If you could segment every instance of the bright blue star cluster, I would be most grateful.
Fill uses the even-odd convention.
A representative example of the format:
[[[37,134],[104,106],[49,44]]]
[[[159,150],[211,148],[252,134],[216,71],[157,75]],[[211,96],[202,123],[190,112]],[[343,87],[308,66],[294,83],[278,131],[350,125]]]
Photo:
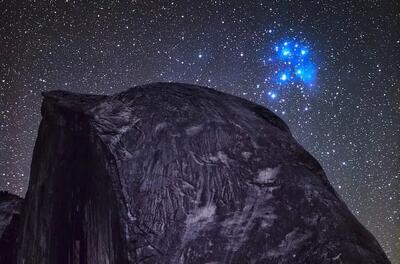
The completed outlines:
[[[300,87],[301,92],[303,92],[304,88],[311,88],[315,86],[317,75],[317,68],[313,59],[312,53],[309,45],[297,41],[295,39],[281,42],[273,47],[274,56],[267,60],[272,63],[276,69],[274,72],[274,83],[275,90],[279,90],[290,85]],[[269,97],[273,99],[277,98],[277,92],[275,91],[268,92]]]
[[[314,63],[312,59],[311,52],[308,46],[303,44],[300,44],[294,41],[286,41],[274,47],[278,64],[281,64],[277,76],[277,83],[283,85],[289,84],[295,82],[301,82],[308,86],[313,86],[315,82],[316,78],[316,68]]]

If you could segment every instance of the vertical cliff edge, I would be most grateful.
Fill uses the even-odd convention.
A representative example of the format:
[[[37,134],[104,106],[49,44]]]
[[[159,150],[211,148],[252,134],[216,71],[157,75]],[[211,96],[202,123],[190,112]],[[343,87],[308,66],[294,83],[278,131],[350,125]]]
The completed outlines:
[[[376,240],[355,218],[335,192],[318,162],[295,141],[285,123],[266,108],[243,99],[207,88],[177,83],[156,83],[137,87],[112,96],[81,95],[58,91],[44,93],[41,124],[33,155],[29,188],[23,205],[14,263],[36,264],[91,263],[215,263],[355,263],[376,264],[390,263]]]

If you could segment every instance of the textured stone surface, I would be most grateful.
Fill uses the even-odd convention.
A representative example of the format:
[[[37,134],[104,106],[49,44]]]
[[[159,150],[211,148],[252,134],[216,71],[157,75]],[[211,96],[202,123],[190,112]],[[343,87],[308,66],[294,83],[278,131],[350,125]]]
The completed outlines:
[[[332,188],[319,163],[294,140],[287,126],[275,115],[263,107],[242,99],[206,88],[177,83],[157,83],[136,87],[111,97],[73,94],[59,91],[45,93],[42,109],[43,118],[35,147],[29,188],[26,198],[18,250],[17,263],[255,263],[389,263],[381,248],[373,237],[354,217]]]
[[[7,192],[0,191],[0,263],[12,263],[15,261],[16,247],[16,241],[20,216],[21,207],[22,199],[15,195],[11,194]]]

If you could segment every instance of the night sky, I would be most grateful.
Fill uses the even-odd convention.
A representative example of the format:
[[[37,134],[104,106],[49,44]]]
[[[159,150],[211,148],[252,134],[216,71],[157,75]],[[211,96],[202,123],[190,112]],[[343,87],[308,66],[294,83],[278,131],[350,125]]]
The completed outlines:
[[[186,82],[207,86],[242,97],[263,105],[276,112],[290,127],[295,137],[323,166],[332,184],[356,216],[377,238],[394,263],[400,263],[400,18],[400,1],[390,1],[198,1],[95,1],[98,3],[81,3],[89,1],[7,1],[0,1],[0,187],[23,196],[28,184],[31,158],[40,118],[41,92],[56,89],[85,93],[112,94],[139,84],[160,81]]]

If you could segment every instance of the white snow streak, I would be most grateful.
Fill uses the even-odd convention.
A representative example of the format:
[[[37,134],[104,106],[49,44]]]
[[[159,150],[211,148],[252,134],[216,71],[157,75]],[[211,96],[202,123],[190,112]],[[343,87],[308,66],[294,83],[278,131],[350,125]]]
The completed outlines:
[[[200,221],[208,221],[214,216],[216,208],[216,206],[212,204],[211,204],[204,207],[196,209],[192,214],[188,215],[188,216],[186,220],[186,225],[189,225],[194,224]]]
[[[257,175],[256,181],[259,183],[269,183],[273,182],[275,178],[279,171],[279,167],[275,167],[277,168],[267,168],[262,170],[258,172],[258,177]]]

